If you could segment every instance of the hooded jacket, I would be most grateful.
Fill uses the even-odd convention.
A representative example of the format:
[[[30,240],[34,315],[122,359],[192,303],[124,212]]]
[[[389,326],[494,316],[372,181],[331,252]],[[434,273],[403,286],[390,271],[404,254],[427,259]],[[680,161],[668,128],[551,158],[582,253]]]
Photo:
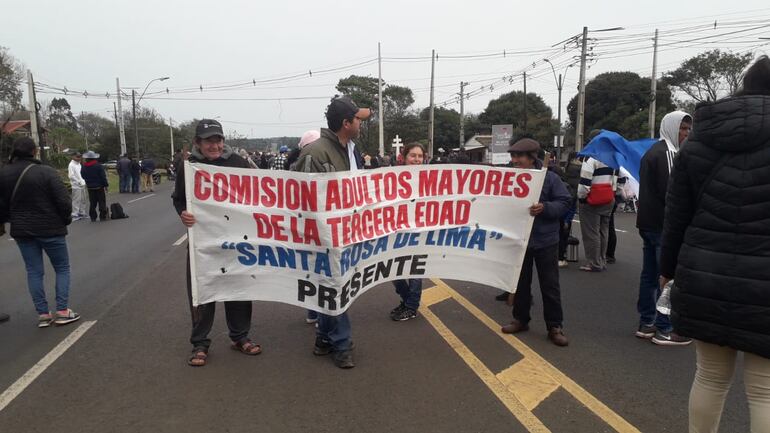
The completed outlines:
[[[679,150],[679,130],[682,120],[690,114],[680,111],[674,111],[664,116],[661,122],[660,131],[661,140],[654,144],[643,156],[640,165],[639,193],[636,226],[641,230],[659,232],[663,231],[663,222],[666,203],[666,191],[675,156]]]
[[[669,278],[676,277],[672,294],[672,322],[677,333],[703,341],[757,354],[770,359],[770,96],[740,96],[700,105],[695,114],[694,129],[675,161],[667,191],[661,255],[661,274]]]
[[[59,175],[55,169],[41,164],[39,160],[31,158],[16,158],[13,162],[0,169],[0,223],[10,222],[10,235],[15,238],[46,237],[62,236],[67,234],[67,227],[71,222],[71,198]],[[11,197],[16,183],[24,169],[32,165],[20,182],[12,204]]]
[[[243,158],[234,152],[230,146],[224,144],[223,152],[219,159],[211,161],[204,157],[200,152],[197,146],[193,146],[191,154],[188,161],[193,162],[219,166],[245,168],[250,168],[249,163]],[[179,165],[177,176],[175,180],[175,187],[172,196],[173,204],[178,214],[185,210],[187,205],[186,197],[184,164],[183,161]]]

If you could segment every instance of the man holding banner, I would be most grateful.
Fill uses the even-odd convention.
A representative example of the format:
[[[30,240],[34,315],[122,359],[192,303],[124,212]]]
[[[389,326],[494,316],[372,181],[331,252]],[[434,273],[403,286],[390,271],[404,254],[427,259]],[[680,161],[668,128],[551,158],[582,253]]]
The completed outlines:
[[[530,214],[535,218],[523,262],[513,305],[513,322],[502,327],[502,332],[512,334],[529,330],[530,312],[532,300],[531,287],[533,272],[533,265],[537,267],[538,277],[543,300],[543,308],[549,340],[559,347],[568,346],[568,340],[562,329],[563,315],[560,294],[558,263],[559,234],[561,217],[566,213],[570,205],[571,197],[564,184],[556,173],[548,170],[538,201],[529,208]],[[530,169],[542,169],[542,162],[536,158],[541,146],[534,139],[524,138],[513,143],[509,150],[515,168]]]
[[[359,108],[349,97],[335,97],[328,106],[326,114],[328,128],[321,128],[321,138],[304,147],[295,166],[295,170],[310,173],[320,173],[358,170],[354,139],[359,137],[361,122],[371,115],[369,108]],[[352,352],[351,327],[347,311],[337,316],[319,314],[316,339],[313,353],[318,356],[332,354],[335,365],[343,370],[355,367]]]
[[[224,134],[221,124],[215,120],[203,119],[197,125],[195,139],[190,161],[217,166],[249,168],[248,162],[234,152],[224,142]],[[192,331],[190,341],[193,346],[192,354],[188,360],[188,365],[196,367],[205,365],[211,341],[208,336],[212,328],[217,304],[213,302],[193,306],[190,258],[188,254],[187,263],[187,288],[192,318]],[[237,350],[246,355],[254,356],[261,353],[260,345],[252,343],[248,336],[251,325],[252,301],[224,301],[226,319],[233,350]],[[190,229],[196,222],[195,216],[187,210],[187,202],[184,164],[180,164],[179,170],[175,183],[175,189],[172,197],[174,206],[184,225]]]

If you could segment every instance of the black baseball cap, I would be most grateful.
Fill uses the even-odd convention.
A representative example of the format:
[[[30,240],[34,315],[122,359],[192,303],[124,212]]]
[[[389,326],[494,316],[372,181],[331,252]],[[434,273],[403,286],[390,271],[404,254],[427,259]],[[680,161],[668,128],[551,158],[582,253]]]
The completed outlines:
[[[343,119],[349,119],[355,116],[362,120],[367,119],[371,114],[371,110],[368,108],[360,108],[347,96],[335,97],[328,106],[326,114],[327,120],[337,119],[341,121]]]
[[[211,119],[203,119],[198,122],[196,129],[196,137],[198,138],[205,139],[214,136],[219,136],[224,137],[222,126],[218,121]]]

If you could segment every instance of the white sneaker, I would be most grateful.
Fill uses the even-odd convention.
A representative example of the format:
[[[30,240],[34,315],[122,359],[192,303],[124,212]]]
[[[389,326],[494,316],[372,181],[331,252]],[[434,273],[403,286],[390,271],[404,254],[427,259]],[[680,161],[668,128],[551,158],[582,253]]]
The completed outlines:
[[[568,267],[568,261],[564,260],[559,260],[558,265],[558,267],[562,268],[567,267]]]

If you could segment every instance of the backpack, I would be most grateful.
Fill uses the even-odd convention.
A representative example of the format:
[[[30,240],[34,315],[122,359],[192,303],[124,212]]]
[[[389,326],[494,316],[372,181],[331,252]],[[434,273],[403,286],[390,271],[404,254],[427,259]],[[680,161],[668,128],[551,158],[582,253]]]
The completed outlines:
[[[128,218],[128,215],[125,214],[123,209],[120,203],[112,203],[110,206],[110,210],[111,218],[112,220]]]

